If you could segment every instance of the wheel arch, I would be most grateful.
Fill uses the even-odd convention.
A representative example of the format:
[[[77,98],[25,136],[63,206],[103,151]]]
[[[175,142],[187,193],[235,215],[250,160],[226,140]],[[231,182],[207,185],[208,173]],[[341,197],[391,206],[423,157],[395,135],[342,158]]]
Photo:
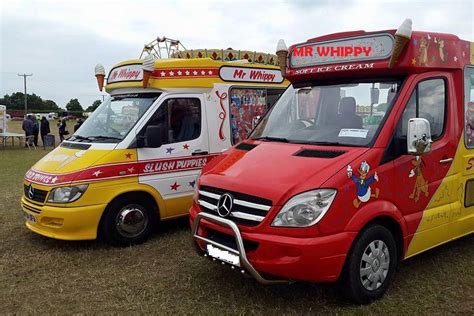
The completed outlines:
[[[408,246],[406,240],[408,234],[407,225],[400,211],[393,203],[386,201],[375,201],[374,203],[370,203],[359,210],[351,219],[346,226],[345,230],[348,231],[357,232],[359,236],[362,231],[367,227],[374,224],[378,224],[387,228],[393,234],[397,247],[398,260],[402,260],[406,253]],[[352,242],[354,243],[356,239]]]
[[[102,228],[104,216],[106,213],[110,205],[119,199],[128,198],[138,199],[140,200],[144,199],[153,206],[156,217],[156,222],[159,222],[161,217],[160,213],[165,206],[162,199],[160,194],[155,190],[148,186],[142,186],[139,188],[129,188],[128,190],[122,191],[116,195],[108,202],[106,207],[105,207],[100,219],[99,224],[97,228],[97,236],[100,237],[101,235]]]

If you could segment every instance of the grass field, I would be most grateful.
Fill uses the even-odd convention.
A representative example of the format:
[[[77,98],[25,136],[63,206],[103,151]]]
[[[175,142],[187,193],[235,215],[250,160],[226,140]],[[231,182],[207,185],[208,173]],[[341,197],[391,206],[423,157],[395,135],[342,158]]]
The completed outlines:
[[[326,312],[339,313],[443,314],[448,313],[474,314],[474,236],[466,237],[403,262],[400,267],[394,283],[384,299],[367,306],[352,306],[339,297],[334,287],[329,285],[315,285],[299,283],[279,286],[264,286],[223,266],[215,264],[197,256],[192,249],[187,219],[176,220],[162,224],[149,242],[142,245],[128,248],[111,248],[99,242],[65,242],[42,237],[26,230],[21,216],[19,201],[22,190],[22,177],[29,167],[47,152],[42,149],[29,151],[19,147],[15,149],[0,149],[0,314],[13,313],[82,313],[123,312],[185,314],[310,314]]]

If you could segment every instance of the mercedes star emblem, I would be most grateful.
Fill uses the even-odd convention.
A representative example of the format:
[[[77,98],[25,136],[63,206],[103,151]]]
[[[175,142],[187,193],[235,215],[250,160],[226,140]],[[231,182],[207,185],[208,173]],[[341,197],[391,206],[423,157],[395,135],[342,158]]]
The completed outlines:
[[[27,193],[29,198],[32,199],[34,198],[34,189],[31,184],[30,184],[28,188],[28,192]]]
[[[233,205],[233,198],[230,194],[226,193],[219,198],[217,205],[217,210],[218,214],[222,217],[226,217],[231,213]]]

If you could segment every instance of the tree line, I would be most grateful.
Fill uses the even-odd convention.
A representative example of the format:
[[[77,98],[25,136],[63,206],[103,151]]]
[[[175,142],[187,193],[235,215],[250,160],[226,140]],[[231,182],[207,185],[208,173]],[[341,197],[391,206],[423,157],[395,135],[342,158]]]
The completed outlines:
[[[27,94],[27,98],[28,112],[33,112],[37,111],[46,112],[59,112],[64,111],[64,108],[59,107],[53,100],[44,100],[39,96],[33,93],[34,94]],[[24,93],[20,92],[15,92],[10,95],[6,94],[3,98],[0,98],[0,105],[6,105],[8,110],[24,110]],[[77,98],[73,98],[66,104],[65,109],[71,112],[92,112],[101,104],[101,100],[96,100],[89,106],[84,110],[84,109]]]

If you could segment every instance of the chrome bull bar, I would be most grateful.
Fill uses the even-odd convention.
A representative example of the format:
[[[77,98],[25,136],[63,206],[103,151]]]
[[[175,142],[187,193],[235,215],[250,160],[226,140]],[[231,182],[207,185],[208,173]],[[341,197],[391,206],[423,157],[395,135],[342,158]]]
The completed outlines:
[[[202,212],[197,214],[192,227],[193,244],[199,254],[206,253],[197,244],[196,240],[200,240],[207,243],[232,253],[239,256],[241,266],[255,278],[259,283],[267,285],[288,283],[292,282],[288,280],[268,279],[264,278],[252,265],[247,258],[242,237],[238,226],[233,221],[210,214]],[[204,237],[198,235],[198,230],[200,222],[203,218],[220,225],[229,227],[233,232],[236,242],[238,251],[229,247]]]

